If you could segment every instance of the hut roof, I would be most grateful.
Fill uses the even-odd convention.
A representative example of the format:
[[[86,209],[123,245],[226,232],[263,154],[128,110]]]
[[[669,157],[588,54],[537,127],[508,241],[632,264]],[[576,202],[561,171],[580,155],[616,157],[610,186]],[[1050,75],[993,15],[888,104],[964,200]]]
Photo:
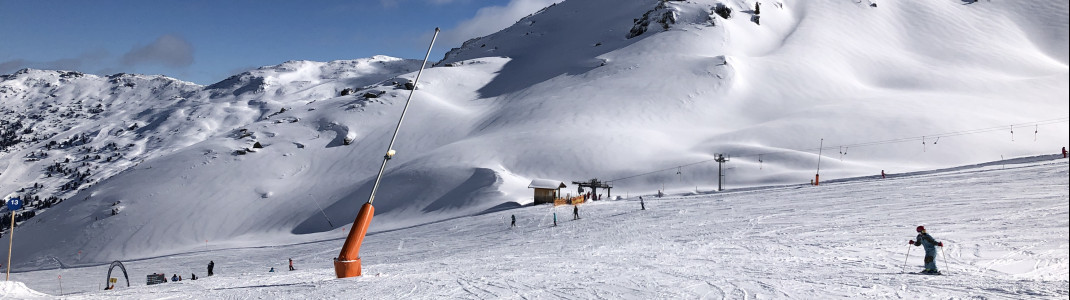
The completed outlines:
[[[529,184],[528,188],[551,189],[565,188],[566,184],[560,181],[547,179],[533,179],[531,183]]]

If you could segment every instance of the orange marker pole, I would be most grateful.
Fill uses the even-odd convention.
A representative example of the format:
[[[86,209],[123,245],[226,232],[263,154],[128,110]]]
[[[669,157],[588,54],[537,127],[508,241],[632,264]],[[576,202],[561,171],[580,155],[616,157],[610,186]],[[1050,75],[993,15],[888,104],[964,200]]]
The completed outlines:
[[[814,184],[815,186],[819,185],[820,164],[821,160],[822,153],[823,147],[823,137],[820,142],[818,159],[817,164],[817,171],[815,175]]]
[[[410,103],[425,65],[428,59],[434,43],[440,30],[436,27],[435,32],[422,64],[413,83],[413,87],[405,103],[398,123],[390,142],[385,156],[367,203],[362,206],[353,224],[354,229],[350,231],[338,257],[334,262],[337,278],[344,278],[361,276],[361,262],[359,251],[374,215],[373,203],[387,163],[396,153],[393,146]]]

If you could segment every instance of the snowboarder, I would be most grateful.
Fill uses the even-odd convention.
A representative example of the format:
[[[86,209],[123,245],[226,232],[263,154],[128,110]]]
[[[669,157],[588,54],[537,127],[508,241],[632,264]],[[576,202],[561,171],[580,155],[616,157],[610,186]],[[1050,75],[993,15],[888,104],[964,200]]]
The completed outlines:
[[[293,266],[293,262],[292,258],[289,258],[289,269],[290,271],[294,271],[296,269]]]
[[[270,272],[275,272],[274,268],[272,266],[269,271]]]
[[[578,205],[574,205],[574,212],[573,210],[574,216],[574,220],[578,220],[579,218],[578,209]]]
[[[197,280],[197,276],[193,273],[191,273],[191,280]]]
[[[515,215],[511,215],[511,227],[516,227],[516,220]]]
[[[640,201],[641,205],[641,210],[645,210],[645,204],[643,200],[642,196],[639,196]]]
[[[177,274],[173,274],[172,278],[171,276],[171,281],[174,282],[180,281],[179,280],[179,276],[178,278]]]
[[[925,252],[924,262],[925,264],[925,269],[919,273],[926,274],[930,274],[939,275],[940,273],[935,262],[936,252],[936,246],[943,247],[943,243],[937,241],[926,232],[924,226],[918,226],[916,229],[919,235],[915,238],[919,241],[910,240],[909,244],[916,246],[924,246]]]
[[[212,276],[214,275],[213,271],[214,267],[214,261],[210,261],[210,262],[207,267],[207,271],[208,275],[206,276]]]

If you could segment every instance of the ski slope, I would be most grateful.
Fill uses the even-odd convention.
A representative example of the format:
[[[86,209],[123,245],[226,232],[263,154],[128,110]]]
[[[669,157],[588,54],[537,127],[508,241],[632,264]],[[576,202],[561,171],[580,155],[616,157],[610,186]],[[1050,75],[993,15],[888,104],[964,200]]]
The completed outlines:
[[[985,298],[989,299],[1064,298],[1070,295],[1067,270],[1070,265],[1070,176],[1067,160],[1044,156],[1024,161],[897,176],[888,179],[860,178],[817,186],[774,186],[747,191],[697,195],[644,196],[647,210],[640,210],[636,194],[622,200],[593,202],[580,206],[581,220],[571,220],[571,207],[557,207],[559,226],[552,226],[554,209],[547,205],[518,208],[371,234],[365,239],[362,251],[364,277],[335,279],[331,260],[340,248],[345,232],[337,231],[334,239],[294,245],[207,250],[123,262],[130,273],[132,286],[101,292],[108,265],[14,273],[11,278],[43,294],[60,295],[58,276],[62,276],[65,299],[120,299],[284,298],[291,299],[594,298],[631,299],[671,298],[794,299],[839,298],[864,299],[909,298]],[[909,241],[920,224],[946,246],[937,262],[946,276],[909,275],[902,272],[921,270],[921,248],[913,249],[904,266]],[[204,276],[207,261],[214,260],[216,276],[145,287],[144,275],[157,273]],[[289,257],[293,258],[298,271],[284,271]],[[518,227],[509,229],[509,215],[517,215]]]
[[[729,189],[805,184],[820,170],[822,182],[837,186],[836,180],[887,173],[899,175],[1011,158],[1055,153],[1070,143],[1070,69],[1068,65],[1068,5],[1066,1],[880,1],[787,1],[764,3],[758,23],[750,1],[573,0],[555,4],[500,31],[459,45],[423,73],[379,189],[373,237],[446,225],[467,230],[491,230],[488,212],[532,203],[531,179],[614,181],[614,194],[694,193],[716,189],[717,165],[710,160],[718,153],[729,154],[726,179]],[[12,265],[19,273],[45,269],[61,264],[78,269],[110,262],[194,256],[193,271],[205,263],[195,253],[280,247],[340,238],[367,197],[394,129],[420,62],[386,56],[328,62],[291,61],[244,72],[207,87],[160,76],[120,74],[109,76],[29,69],[0,77],[0,122],[18,119],[26,126],[13,131],[26,141],[0,153],[0,195],[53,196],[66,200],[17,225]],[[658,208],[649,219],[607,232],[531,229],[548,214],[540,208],[521,208],[528,226],[513,234],[571,239],[640,229],[651,221],[661,230],[674,226],[718,225],[713,236],[741,237],[743,228],[726,226],[766,215],[767,210],[793,215],[776,207],[689,209],[685,200],[671,218]],[[823,227],[784,233],[817,239],[822,243],[807,250],[804,238],[768,246],[826,252],[829,257],[848,257],[854,248],[810,235]],[[507,255],[501,250],[480,252],[487,261],[539,257],[538,271],[567,267],[549,255]],[[448,246],[449,236],[412,234],[421,238],[381,247],[403,248],[426,241]],[[609,217],[631,206],[609,201],[600,219],[595,209],[589,222],[617,222]],[[691,266],[653,253],[675,250],[639,248],[648,262]],[[754,202],[747,193],[729,193],[707,201]],[[330,262],[328,251],[299,259],[308,266]],[[430,252],[471,264],[477,253]],[[565,244],[549,245],[587,255],[599,249]],[[727,20],[710,12],[720,2],[735,11]],[[791,198],[806,190],[784,191],[761,199]],[[602,266],[593,273],[620,273],[621,264]],[[944,219],[919,211],[927,224]],[[223,261],[237,261],[240,254],[228,254]],[[715,217],[727,212],[744,220]],[[833,206],[798,213],[843,209]],[[913,229],[909,221],[888,222]],[[797,297],[809,295],[785,285]],[[588,246],[616,242],[597,239]],[[554,282],[574,282],[562,274]],[[46,171],[58,164],[64,172]],[[981,208],[978,217],[994,213]]]

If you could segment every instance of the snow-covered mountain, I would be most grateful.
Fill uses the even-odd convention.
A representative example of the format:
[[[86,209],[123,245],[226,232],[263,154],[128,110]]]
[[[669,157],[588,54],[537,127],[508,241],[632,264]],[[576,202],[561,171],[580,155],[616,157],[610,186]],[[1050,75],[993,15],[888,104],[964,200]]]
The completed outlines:
[[[970,2],[947,0],[918,2],[790,1],[762,3],[758,14],[753,1],[562,1],[497,33],[465,42],[423,73],[378,194],[373,232],[414,226],[532,202],[527,184],[536,177],[568,181],[596,178],[614,181],[614,195],[667,190],[676,194],[716,188],[717,164],[710,162],[716,153],[729,154],[728,187],[808,182],[814,175],[820,149],[822,179],[914,171],[1057,151],[1070,140],[1067,119],[1070,76],[1068,69],[1068,6],[1064,1]],[[327,62],[292,61],[243,73],[206,87],[160,76],[120,75],[105,77],[70,72],[26,70],[0,78],[0,98],[5,142],[0,163],[0,192],[40,198],[55,197],[40,214],[21,223],[15,233],[26,238],[15,244],[16,267],[52,266],[57,259],[71,266],[208,249],[286,244],[327,239],[346,227],[367,197],[420,61],[379,56],[367,59]],[[726,18],[718,14],[719,6],[732,10]]]

